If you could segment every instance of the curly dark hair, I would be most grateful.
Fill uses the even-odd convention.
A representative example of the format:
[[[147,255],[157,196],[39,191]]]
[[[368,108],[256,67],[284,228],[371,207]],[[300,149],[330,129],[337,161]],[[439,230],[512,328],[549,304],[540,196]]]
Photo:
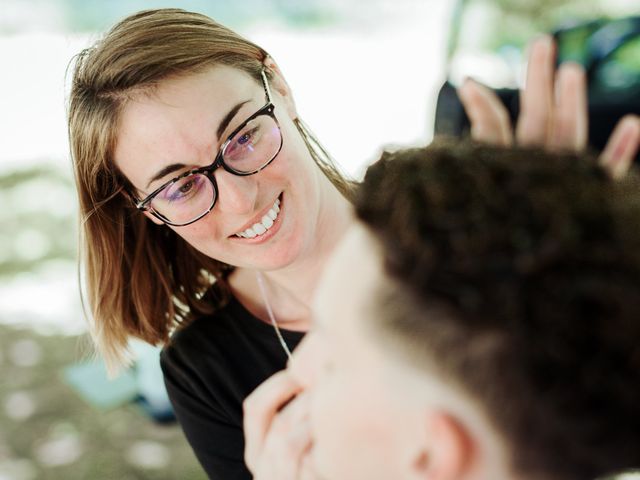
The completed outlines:
[[[382,245],[386,272],[395,288],[381,293],[374,307],[380,310],[374,328],[401,341],[403,355],[422,364],[434,363],[442,375],[459,385],[476,400],[511,450],[512,468],[519,478],[538,479],[585,480],[640,466],[640,177],[633,171],[622,181],[611,181],[595,159],[587,155],[552,153],[534,149],[493,147],[471,143],[442,141],[428,147],[386,153],[369,169],[356,201],[357,215]]]

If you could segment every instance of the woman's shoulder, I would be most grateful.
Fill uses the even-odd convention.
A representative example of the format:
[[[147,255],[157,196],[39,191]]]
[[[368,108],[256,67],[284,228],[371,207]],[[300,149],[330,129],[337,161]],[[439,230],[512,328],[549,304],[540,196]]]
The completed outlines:
[[[163,349],[163,355],[181,352],[188,354],[190,352],[199,356],[201,350],[211,352],[220,339],[228,336],[228,332],[238,320],[238,316],[242,314],[233,304],[238,301],[229,294],[223,298],[216,296],[215,303],[216,307],[213,313],[197,315],[175,329],[168,342]]]
[[[206,376],[214,371],[236,371],[248,368],[253,372],[244,372],[253,375],[263,370],[265,374],[285,367],[287,358],[277,337],[272,325],[257,318],[247,310],[237,298],[229,294],[223,303],[218,304],[213,314],[199,316],[174,332],[161,354],[163,369],[188,373],[197,376]],[[296,347],[304,333],[280,330],[290,348]]]
[[[269,376],[285,366],[286,358],[282,352],[267,345],[271,343],[279,347],[270,326],[251,315],[235,297],[231,296],[225,304],[216,309],[214,313],[196,318],[188,324],[174,332],[170,340],[163,348],[160,361],[165,380],[172,399],[181,398],[188,403],[189,399],[198,398],[210,404],[216,403],[228,413],[239,417],[242,411],[238,409],[244,397]]]
[[[227,305],[218,309],[211,315],[197,317],[183,327],[176,330],[160,352],[160,362],[166,385],[173,385],[171,398],[174,398],[176,388],[184,395],[210,399],[210,392],[219,390],[225,382],[226,374],[223,366],[229,364],[229,358],[233,356],[231,350],[234,342],[229,340],[230,324],[234,321]]]
[[[164,361],[178,362],[198,369],[204,363],[210,364],[214,362],[218,364],[234,361],[239,352],[239,344],[250,350],[263,342],[263,336],[271,334],[269,326],[252,315],[230,292],[212,288],[207,294],[211,302],[215,307],[213,313],[199,315],[175,329],[167,343],[163,348],[162,355]]]

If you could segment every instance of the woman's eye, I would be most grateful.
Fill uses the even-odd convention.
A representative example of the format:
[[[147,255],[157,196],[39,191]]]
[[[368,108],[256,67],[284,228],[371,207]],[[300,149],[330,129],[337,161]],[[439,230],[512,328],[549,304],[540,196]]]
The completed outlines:
[[[250,141],[251,137],[252,137],[253,131],[249,131],[251,132],[247,132],[240,136],[237,141],[240,145],[243,145]]]
[[[236,143],[242,146],[244,146],[250,143],[255,143],[256,138],[256,134],[260,127],[256,126],[251,129],[244,132],[237,138]]]
[[[186,178],[175,183],[168,188],[163,197],[170,202],[183,201],[190,198],[198,192],[202,183],[203,179],[201,175],[194,175],[194,176]]]
[[[177,184],[175,189],[172,195],[172,198],[181,198],[186,196],[193,190],[194,186],[194,180],[190,179],[179,184]]]
[[[226,159],[236,161],[245,160],[252,157],[260,141],[261,136],[260,125],[258,124],[239,133],[232,141],[226,149],[224,153]]]
[[[179,191],[180,193],[185,194],[189,192],[193,185],[193,181],[191,180],[180,186]]]

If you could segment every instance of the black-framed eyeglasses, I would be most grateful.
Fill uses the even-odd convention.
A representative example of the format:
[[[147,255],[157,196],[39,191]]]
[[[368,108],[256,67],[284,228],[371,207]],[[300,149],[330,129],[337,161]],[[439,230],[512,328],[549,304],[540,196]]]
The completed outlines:
[[[195,222],[205,216],[213,209],[218,197],[218,187],[213,172],[220,167],[235,175],[248,176],[257,173],[266,167],[276,158],[282,147],[283,142],[280,126],[274,113],[275,106],[272,102],[271,93],[264,69],[261,74],[267,103],[235,129],[221,146],[215,159],[211,165],[188,171],[165,183],[142,200],[135,199],[137,208],[142,211],[147,211],[168,225],[177,226],[185,226]]]

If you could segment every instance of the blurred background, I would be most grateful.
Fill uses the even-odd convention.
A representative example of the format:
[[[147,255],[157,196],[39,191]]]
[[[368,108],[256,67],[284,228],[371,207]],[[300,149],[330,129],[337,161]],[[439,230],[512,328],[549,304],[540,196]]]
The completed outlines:
[[[153,406],[154,386],[161,389],[161,380],[151,375],[144,402],[140,402],[141,383],[135,372],[128,372],[115,383],[107,384],[99,363],[93,363],[79,296],[77,261],[77,211],[66,135],[65,106],[72,57],[100,37],[107,28],[126,15],[147,8],[178,7],[207,14],[264,47],[275,58],[293,90],[300,113],[346,172],[357,178],[385,146],[424,144],[433,137],[437,93],[447,77],[454,86],[469,74],[495,87],[518,87],[523,77],[525,44],[538,33],[597,17],[639,14],[638,0],[525,1],[521,0],[247,0],[240,2],[217,0],[152,1],[145,0],[0,0],[0,299],[0,480],[67,479],[200,479],[204,478],[178,427],[164,419]],[[154,359],[157,354],[138,345],[141,357]]]

